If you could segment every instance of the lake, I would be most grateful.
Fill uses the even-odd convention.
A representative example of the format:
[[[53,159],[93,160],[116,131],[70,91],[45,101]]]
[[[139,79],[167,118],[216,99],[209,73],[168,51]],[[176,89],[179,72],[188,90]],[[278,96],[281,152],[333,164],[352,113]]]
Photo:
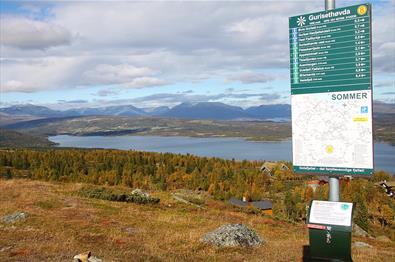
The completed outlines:
[[[259,142],[247,141],[242,138],[201,138],[174,136],[173,137],[151,136],[79,136],[59,135],[49,137],[49,140],[58,143],[60,147],[97,148],[104,148],[158,152],[165,152],[187,154],[187,153],[200,156],[217,157],[226,159],[247,160],[262,160],[277,161],[281,160],[292,161],[292,142],[289,140],[278,142]],[[385,143],[375,143],[375,170],[384,170],[393,174],[395,173],[395,147]]]

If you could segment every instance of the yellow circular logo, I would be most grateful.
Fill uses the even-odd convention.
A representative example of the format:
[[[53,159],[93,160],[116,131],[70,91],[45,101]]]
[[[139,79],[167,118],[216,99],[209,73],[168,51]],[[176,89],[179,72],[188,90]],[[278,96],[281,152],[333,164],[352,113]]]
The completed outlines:
[[[334,148],[332,147],[334,146],[329,145],[327,146],[326,147],[326,152],[329,154],[333,153]]]
[[[360,15],[365,15],[367,11],[368,8],[364,5],[362,5],[357,8],[357,13]]]

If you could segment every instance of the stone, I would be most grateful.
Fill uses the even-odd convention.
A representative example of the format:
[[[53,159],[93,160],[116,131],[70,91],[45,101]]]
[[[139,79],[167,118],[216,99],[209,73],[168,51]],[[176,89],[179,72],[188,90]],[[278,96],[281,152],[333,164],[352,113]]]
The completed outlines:
[[[367,248],[372,248],[372,246],[364,242],[358,241],[356,242],[355,243],[354,241],[353,246],[358,248],[358,247],[362,248],[366,247]]]
[[[249,228],[245,225],[241,224],[226,224],[213,231],[208,233],[201,238],[202,242],[214,245],[218,247],[255,247],[260,245],[264,243],[264,242],[261,238],[256,232]]]
[[[135,195],[138,195],[145,198],[149,198],[150,196],[147,192],[141,191],[143,190],[136,188],[138,189],[134,189],[131,193]]]
[[[376,239],[377,241],[390,243],[392,242],[391,239],[386,236],[382,235],[380,237],[379,235]]]
[[[103,260],[98,258],[94,256],[90,256],[92,257],[88,258],[88,262],[103,262]]]
[[[10,224],[13,223],[20,221],[25,220],[27,216],[27,213],[23,212],[16,212],[16,213],[4,216],[1,219],[2,222]]]
[[[129,227],[125,227],[127,228],[123,228],[122,230],[127,233],[129,234],[133,234],[138,232],[139,230],[135,228]]]
[[[12,246],[7,246],[2,248],[1,247],[0,252],[4,252],[9,250],[12,249]]]
[[[353,227],[353,232],[355,236],[367,237],[369,236],[368,232],[367,232],[356,224],[354,224]]]
[[[76,262],[103,262],[102,260],[94,256],[92,256],[90,251],[88,252],[82,253],[77,255],[73,257],[73,261]]]

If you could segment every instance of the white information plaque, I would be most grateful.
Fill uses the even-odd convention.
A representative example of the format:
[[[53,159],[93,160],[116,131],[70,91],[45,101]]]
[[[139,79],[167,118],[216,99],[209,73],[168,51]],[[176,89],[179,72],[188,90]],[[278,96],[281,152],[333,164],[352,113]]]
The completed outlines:
[[[341,202],[323,201],[313,200],[311,207],[309,219],[309,223],[324,224],[343,226],[351,226],[352,218],[352,211],[353,203]]]

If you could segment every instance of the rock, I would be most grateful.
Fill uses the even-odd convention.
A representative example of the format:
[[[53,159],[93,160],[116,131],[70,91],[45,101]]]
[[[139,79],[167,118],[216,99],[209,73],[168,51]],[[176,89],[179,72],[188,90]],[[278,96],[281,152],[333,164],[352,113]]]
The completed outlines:
[[[372,248],[372,246],[364,242],[356,241],[358,242],[354,242],[353,245],[353,246],[358,248],[359,247],[364,248],[362,247]]]
[[[140,196],[146,198],[150,198],[150,195],[146,192],[145,192],[140,189],[134,189],[132,192],[132,194]]]
[[[1,220],[2,222],[7,223],[14,223],[23,220],[25,220],[27,216],[27,213],[23,212],[16,212],[16,213],[2,217]]]
[[[12,246],[7,246],[2,248],[1,247],[0,252],[4,252],[9,250],[12,249]]]
[[[102,262],[104,261],[96,257],[92,256],[89,258],[88,257],[88,262]]]
[[[129,234],[133,234],[138,232],[139,230],[135,228],[129,227],[125,227],[127,228],[123,228],[122,230],[127,233]]]
[[[381,235],[382,236],[378,236],[376,239],[377,241],[391,243],[392,242],[391,239],[390,240],[387,236]]]
[[[73,261],[76,262],[103,262],[102,260],[96,257],[92,256],[90,251],[88,252],[82,253],[77,255],[73,257]]]
[[[214,231],[208,233],[202,237],[201,241],[205,243],[212,244],[218,247],[239,247],[237,246],[246,247],[253,247],[258,246],[264,242],[257,233],[246,226],[242,224],[228,224],[220,227]]]
[[[353,227],[353,232],[355,236],[367,237],[369,236],[368,232],[367,232],[356,224],[354,224]]]

